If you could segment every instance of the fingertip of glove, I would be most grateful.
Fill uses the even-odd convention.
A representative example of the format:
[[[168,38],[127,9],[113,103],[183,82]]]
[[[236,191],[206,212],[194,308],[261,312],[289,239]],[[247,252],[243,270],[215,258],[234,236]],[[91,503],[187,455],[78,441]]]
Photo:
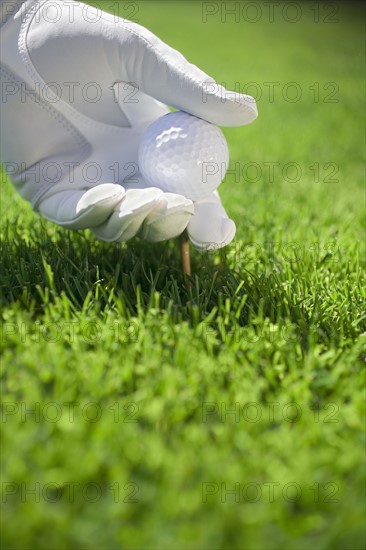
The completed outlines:
[[[176,208],[181,209],[185,209],[193,214],[194,212],[194,205],[192,200],[187,198],[182,195],[173,193],[165,192],[160,200],[166,200],[166,205],[169,210],[173,210]]]
[[[99,203],[115,204],[119,202],[125,195],[125,189],[121,186],[117,184],[102,184],[89,189],[82,195],[82,196],[78,202],[77,207],[77,211],[80,212],[91,207]]]
[[[141,238],[150,242],[158,242],[179,236],[187,226],[194,213],[194,205],[192,201],[179,194],[169,193],[164,193],[161,197],[157,206],[147,217],[139,235]]]
[[[200,251],[205,251],[218,249],[227,246],[233,239],[236,233],[236,226],[233,220],[226,218],[222,218],[220,223],[218,227],[215,227],[211,234],[213,235],[210,239],[206,238],[201,240],[198,235],[191,231],[189,223],[187,229],[189,238],[195,248]]]

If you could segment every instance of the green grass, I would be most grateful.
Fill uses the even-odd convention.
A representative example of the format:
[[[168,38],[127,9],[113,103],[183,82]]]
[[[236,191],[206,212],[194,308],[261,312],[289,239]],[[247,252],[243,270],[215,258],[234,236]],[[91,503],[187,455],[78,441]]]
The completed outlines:
[[[102,244],[86,232],[68,232],[37,218],[4,179],[2,186],[2,251],[1,274],[2,334],[2,548],[17,549],[329,549],[364,549],[364,386],[365,296],[363,230],[364,200],[364,122],[363,9],[341,3],[337,23],[314,23],[308,4],[303,4],[301,21],[291,25],[278,16],[272,24],[264,17],[256,23],[221,21],[219,14],[202,23],[200,2],[138,2],[137,19],[229,88],[251,81],[260,84],[263,94],[258,103],[260,117],[251,127],[224,129],[231,153],[230,169],[246,170],[247,181],[231,172],[222,185],[222,198],[238,228],[236,241],[224,251],[207,254],[193,253],[193,287],[185,287],[180,270],[177,242],[150,245],[137,241],[126,244]],[[302,99],[295,104],[282,99],[283,86],[294,81],[301,87]],[[333,88],[323,89],[329,81],[337,84],[336,104],[323,101]],[[278,82],[272,103],[265,82]],[[283,167],[290,162],[302,171],[300,177]],[[309,87],[319,82],[319,103]],[[267,167],[270,162],[276,163],[273,179]]]

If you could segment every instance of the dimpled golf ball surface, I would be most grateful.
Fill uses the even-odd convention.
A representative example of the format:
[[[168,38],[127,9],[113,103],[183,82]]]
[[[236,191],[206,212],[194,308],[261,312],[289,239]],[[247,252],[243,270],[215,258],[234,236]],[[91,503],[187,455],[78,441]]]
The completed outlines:
[[[142,175],[148,184],[168,192],[180,194],[194,201],[199,200],[207,196],[218,187],[225,175],[228,165],[229,156],[227,144],[224,135],[218,127],[192,115],[179,111],[170,113],[160,118],[150,125],[141,139],[139,147],[139,167]]]

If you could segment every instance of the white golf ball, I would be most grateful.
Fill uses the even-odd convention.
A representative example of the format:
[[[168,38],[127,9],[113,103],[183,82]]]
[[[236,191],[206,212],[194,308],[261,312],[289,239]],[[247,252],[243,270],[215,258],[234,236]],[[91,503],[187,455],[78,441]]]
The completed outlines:
[[[140,172],[149,185],[160,188],[164,191],[180,194],[195,201],[207,196],[217,188],[223,179],[228,167],[229,155],[226,140],[221,130],[213,124],[181,111],[177,111],[168,114],[158,119],[149,126],[142,137],[139,146],[138,159]]]

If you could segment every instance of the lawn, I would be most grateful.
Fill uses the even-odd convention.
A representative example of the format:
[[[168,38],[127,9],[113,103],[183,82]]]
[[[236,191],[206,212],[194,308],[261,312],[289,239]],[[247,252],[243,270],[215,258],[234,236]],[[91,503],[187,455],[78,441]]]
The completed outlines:
[[[270,14],[268,4],[248,2],[119,2],[119,13],[147,27],[228,88],[244,90],[258,97],[259,120],[244,128],[223,128],[230,150],[230,172],[220,187],[224,204],[237,225],[237,238],[225,250],[207,253],[192,252],[192,286],[181,277],[178,242],[149,245],[137,240],[119,245],[98,242],[89,232],[68,232],[36,217],[2,176],[1,238],[2,520],[2,549],[256,549],[364,549],[364,375],[366,322],[364,225],[365,73],[364,9],[350,3],[279,3]],[[104,1],[104,9],[114,10],[118,3]]]

